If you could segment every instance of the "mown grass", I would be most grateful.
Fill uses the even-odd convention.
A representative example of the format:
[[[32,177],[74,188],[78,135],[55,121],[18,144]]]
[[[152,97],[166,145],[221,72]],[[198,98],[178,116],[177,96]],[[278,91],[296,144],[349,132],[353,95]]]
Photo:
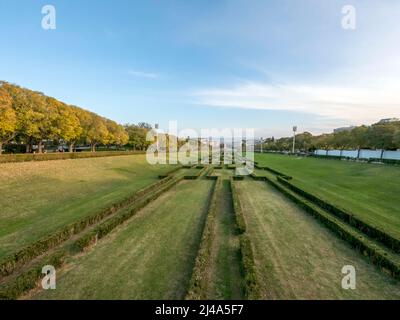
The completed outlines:
[[[254,245],[254,252],[258,274],[260,280],[263,298],[268,299],[400,299],[400,287],[398,282],[375,267],[364,257],[330,232],[306,213],[301,210],[264,182],[242,181],[237,186],[247,222],[247,231]],[[353,265],[356,270],[356,290],[345,290],[340,286],[343,276],[341,272],[343,265]]]
[[[267,166],[294,177],[291,183],[317,196],[354,214],[366,222],[380,228],[400,240],[400,167],[377,164],[360,163],[332,160],[269,154],[256,154],[255,159],[262,166]]]
[[[217,212],[215,222],[215,233],[212,251],[212,258],[210,272],[210,288],[207,299],[244,299],[244,281],[240,270],[241,262],[239,244],[239,237],[236,230],[235,217],[233,207],[232,196],[229,184],[229,179],[222,179],[221,187],[217,201]]]
[[[207,208],[212,182],[204,180],[182,182],[140,211],[133,218],[102,240],[89,252],[78,257],[72,259],[58,277],[56,290],[36,292],[28,297],[35,299],[182,299],[186,293],[198,248]]]
[[[95,213],[103,208],[107,207],[157,180],[159,174],[165,173],[173,167],[169,166],[153,166],[148,164],[144,155],[123,156],[70,160],[56,160],[52,161],[0,164],[0,209],[0,261],[6,256],[78,219]]]

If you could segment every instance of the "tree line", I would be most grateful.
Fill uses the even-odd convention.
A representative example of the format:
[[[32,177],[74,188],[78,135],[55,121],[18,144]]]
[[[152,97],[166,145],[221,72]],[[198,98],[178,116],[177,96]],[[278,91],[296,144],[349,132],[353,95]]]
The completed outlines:
[[[79,107],[66,104],[52,97],[47,96],[40,92],[30,90],[4,81],[0,81],[0,154],[3,150],[3,145],[12,143],[25,144],[27,152],[32,152],[35,144],[38,153],[43,152],[45,141],[53,141],[66,144],[71,153],[78,144],[90,146],[92,151],[96,151],[96,146],[101,145],[127,146],[136,149],[143,149],[147,146],[146,135],[151,126],[143,122],[137,125],[129,124],[123,126],[111,120]]]
[[[400,149],[400,121],[393,121],[395,122],[383,123],[380,122],[369,126],[364,125],[356,127],[350,130],[344,130],[328,134],[314,135],[308,132],[304,132],[296,135],[296,150],[307,152],[311,152],[317,149],[376,149],[395,150]],[[278,139],[273,137],[263,140],[263,150],[285,151],[292,150],[293,137],[285,137]],[[259,148],[260,144],[255,147]]]

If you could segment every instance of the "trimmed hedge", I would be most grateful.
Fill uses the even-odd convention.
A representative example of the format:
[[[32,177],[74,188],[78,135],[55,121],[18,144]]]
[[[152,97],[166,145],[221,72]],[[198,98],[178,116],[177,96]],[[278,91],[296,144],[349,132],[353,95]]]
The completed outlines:
[[[233,178],[233,180],[244,180],[244,176],[235,175],[231,178]]]
[[[15,280],[0,287],[0,300],[14,300],[16,299],[25,292],[35,288],[37,286],[37,282],[45,276],[42,272],[42,267],[46,265],[52,265],[57,269],[63,265],[67,255],[66,251],[61,251],[55,253],[49,257],[42,259],[41,263],[36,264],[36,266],[16,277]]]
[[[17,268],[27,263],[38,256],[44,253],[48,250],[56,246],[82,231],[86,228],[104,219],[104,218],[113,214],[118,210],[133,203],[148,193],[171,180],[171,176],[169,176],[148,186],[136,192],[132,195],[91,216],[86,217],[66,226],[54,233],[37,241],[30,245],[7,257],[0,263],[0,277],[9,275]]]
[[[193,175],[186,175],[185,174],[184,179],[189,180],[194,180],[201,176],[208,168],[209,167],[205,166],[195,174]]]
[[[217,212],[217,203],[221,190],[221,179],[218,176],[213,187],[213,194],[209,205],[208,212],[199,248],[189,286],[185,299],[190,300],[197,300],[206,299],[207,285],[208,285],[207,278],[207,272],[210,264],[212,252],[212,247],[215,235],[215,220]]]
[[[92,230],[83,236],[78,239],[74,242],[73,247],[79,251],[82,251],[86,248],[90,246],[98,240],[102,238],[109,233],[118,226],[133,216],[141,209],[149,203],[157,198],[162,194],[170,189],[180,181],[184,178],[178,177],[159,189],[154,191],[148,195],[130,210],[116,215],[105,221],[101,223]]]
[[[280,177],[277,177],[278,181],[287,187],[291,190],[309,200],[323,209],[329,212],[342,220],[352,226],[356,228],[368,236],[376,240],[389,248],[397,253],[400,253],[400,240],[393,237],[376,227],[369,224],[354,216],[354,214],[349,213],[344,210],[337,207],[324,200],[321,199],[309,193],[285,180]]]
[[[400,165],[400,160],[392,159],[385,159],[375,158],[371,158],[367,161],[370,162],[378,162],[386,164],[395,165]]]
[[[240,251],[242,267],[244,273],[245,287],[245,292],[246,298],[252,300],[260,298],[260,294],[259,285],[256,273],[255,263],[252,245],[251,241],[246,232],[247,228],[246,222],[244,216],[233,178],[231,178],[230,183],[233,201],[237,227],[240,234],[239,236],[240,246]]]
[[[16,162],[39,161],[59,160],[72,159],[91,158],[100,157],[117,156],[126,155],[145,154],[145,151],[100,151],[96,152],[78,152],[54,153],[47,153],[35,154],[31,153],[27,154],[10,154],[0,155],[0,163]]]
[[[241,258],[243,266],[244,273],[245,287],[245,295],[247,300],[253,300],[260,299],[260,290],[259,283],[257,277],[256,269],[253,250],[250,238],[248,237],[247,233],[240,235],[240,250]]]
[[[182,166],[180,165],[176,165],[178,166],[174,168],[164,174],[161,174],[157,176],[161,179],[162,179],[166,178],[176,172],[182,168]]]
[[[237,194],[236,188],[232,177],[231,176],[230,185],[230,186],[232,194],[233,204],[236,221],[237,227],[239,234],[242,234],[246,232],[246,223],[243,214],[239,198]]]
[[[364,255],[369,257],[375,265],[390,272],[390,275],[397,279],[400,279],[400,260],[398,256],[389,252],[361,234],[351,226],[328,213],[326,213],[320,209],[314,208],[312,203],[302,199],[294,193],[279,183],[273,181],[267,177],[263,177],[267,182],[295,203],[302,209],[316,218],[324,225],[338,236],[349,243],[353,247],[360,251]]]
[[[269,167],[264,167],[260,166],[257,162],[254,162],[254,164],[255,168],[268,171],[287,180],[291,180],[292,178],[292,176],[289,176],[276,170]]]

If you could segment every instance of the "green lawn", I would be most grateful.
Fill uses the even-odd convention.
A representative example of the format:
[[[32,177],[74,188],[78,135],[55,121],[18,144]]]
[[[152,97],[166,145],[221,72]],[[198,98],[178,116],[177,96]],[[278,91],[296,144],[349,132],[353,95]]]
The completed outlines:
[[[395,237],[400,238],[400,167],[386,165],[350,162],[344,161],[321,159],[269,154],[256,154],[255,159],[262,166],[267,166],[294,177],[292,183],[313,194],[353,213],[363,220],[384,230]]]
[[[207,211],[212,182],[204,179],[194,181],[183,181],[140,211],[135,216],[98,243],[96,247],[86,254],[72,258],[57,278],[57,289],[53,290],[37,292],[27,298],[40,299],[182,299],[186,293],[197,253]]]
[[[253,243],[258,278],[261,284],[262,298],[267,299],[400,299],[400,283],[379,270],[360,254],[330,232],[313,218],[290,202],[286,198],[264,182],[246,180],[235,183],[242,203],[247,224],[247,231]],[[356,290],[344,290],[341,285],[343,275],[341,271],[344,265],[353,265],[356,270]]]
[[[0,260],[6,256],[74,221],[85,216],[93,214],[117,201],[158,180],[158,174],[167,172],[172,166],[154,166],[148,164],[144,155],[132,155],[98,158],[94,158],[71,160],[59,160],[49,161],[0,164]]]

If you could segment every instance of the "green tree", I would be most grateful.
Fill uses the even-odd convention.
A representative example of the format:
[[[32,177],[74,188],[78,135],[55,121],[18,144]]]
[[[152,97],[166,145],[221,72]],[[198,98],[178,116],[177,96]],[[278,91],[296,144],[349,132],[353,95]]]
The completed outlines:
[[[17,124],[17,119],[16,114],[12,106],[12,99],[8,92],[3,88],[0,83],[0,154],[3,152],[2,145],[8,142],[14,138],[16,134]]]

